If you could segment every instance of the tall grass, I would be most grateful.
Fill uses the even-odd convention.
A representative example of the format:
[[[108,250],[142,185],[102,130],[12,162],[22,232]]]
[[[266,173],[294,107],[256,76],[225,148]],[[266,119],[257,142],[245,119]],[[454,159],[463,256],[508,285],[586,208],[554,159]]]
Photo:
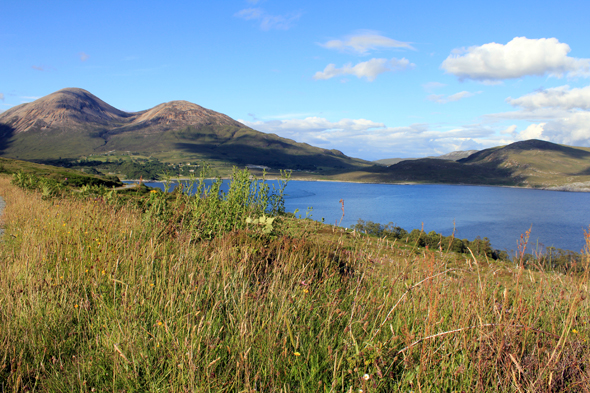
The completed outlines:
[[[205,227],[228,200],[222,198],[201,221],[177,215],[185,197],[173,194],[166,207],[177,206],[160,217],[145,218],[153,205],[108,203],[106,198],[43,198],[41,193],[11,186],[7,177],[0,177],[0,193],[7,203],[4,219],[6,231],[0,247],[0,391],[111,391],[232,392],[245,391],[406,392],[499,391],[590,391],[588,273],[567,275],[526,270],[507,263],[451,253],[420,249],[312,222],[283,217],[280,229],[268,235],[249,225],[229,227],[210,236],[196,237],[195,222]]]

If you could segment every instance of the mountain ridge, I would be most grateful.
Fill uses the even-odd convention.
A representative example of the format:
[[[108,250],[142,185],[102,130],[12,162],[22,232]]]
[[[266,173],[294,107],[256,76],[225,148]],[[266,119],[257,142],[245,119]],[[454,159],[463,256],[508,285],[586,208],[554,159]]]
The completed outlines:
[[[387,183],[424,183],[510,186],[568,191],[590,191],[590,148],[569,146],[533,139],[482,150],[456,161],[427,158],[402,161],[387,167],[376,165],[369,169],[336,176],[340,180]]]
[[[0,114],[0,154],[7,157],[34,160],[44,160],[65,157],[74,158],[117,151],[134,153],[169,160],[202,160],[218,162],[225,165],[260,164],[275,168],[314,169],[322,167],[329,171],[359,166],[369,166],[370,162],[349,157],[338,151],[320,148],[288,139],[254,130],[224,114],[182,100],[166,102],[146,110],[135,112],[124,112],[106,103],[86,90],[75,88],[65,88],[34,101],[14,107]]]
[[[213,123],[238,127],[247,127],[228,116],[202,107],[196,104],[181,100],[166,102],[146,110],[135,112],[126,112],[118,109],[108,104],[84,89],[74,88],[66,88],[50,94],[30,103],[21,104],[0,114],[0,123],[14,127],[15,133],[26,132],[36,125],[41,124],[41,129],[69,126],[76,123],[79,125],[93,123],[103,125],[126,127],[159,124],[173,125],[184,122],[189,122],[193,125],[209,125]]]

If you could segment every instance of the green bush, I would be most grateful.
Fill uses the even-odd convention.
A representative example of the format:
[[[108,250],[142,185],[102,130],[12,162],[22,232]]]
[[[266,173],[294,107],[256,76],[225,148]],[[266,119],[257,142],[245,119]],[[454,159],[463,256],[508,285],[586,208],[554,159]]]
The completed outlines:
[[[228,232],[250,227],[255,230],[259,229],[260,220],[264,218],[265,222],[263,232],[267,234],[275,234],[279,224],[279,220],[270,220],[271,225],[265,225],[268,220],[266,216],[272,217],[284,213],[284,190],[291,175],[285,172],[277,188],[273,186],[272,190],[264,178],[258,179],[250,174],[247,169],[241,170],[234,167],[229,190],[225,192],[221,191],[222,179],[218,178],[209,186],[205,185],[206,173],[206,167],[198,179],[192,178],[187,187],[181,185],[172,193],[153,190],[143,199],[144,220],[149,223],[155,220],[168,223],[167,231],[177,232],[182,228],[188,230],[195,239],[210,239]]]
[[[418,247],[427,247],[430,249],[438,249],[444,251],[451,251],[463,254],[469,254],[470,250],[476,255],[486,256],[495,259],[508,259],[508,255],[504,252],[492,249],[489,239],[485,238],[482,239],[478,237],[472,241],[465,239],[459,239],[452,236],[444,236],[434,231],[426,233],[422,230],[414,229],[409,233],[405,230],[391,223],[385,225],[359,219],[352,229],[382,238],[404,240]]]

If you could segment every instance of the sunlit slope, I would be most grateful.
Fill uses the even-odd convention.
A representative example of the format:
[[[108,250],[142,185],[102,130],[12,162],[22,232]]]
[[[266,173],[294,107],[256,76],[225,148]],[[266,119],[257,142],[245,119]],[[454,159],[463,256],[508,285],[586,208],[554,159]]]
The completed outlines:
[[[20,160],[0,157],[0,174],[14,174],[20,172],[25,174],[29,174],[48,179],[53,179],[62,183],[72,185],[79,184],[102,185],[108,187],[123,185],[116,176],[110,176],[98,175],[77,170],[41,164]]]
[[[509,145],[481,151],[459,161],[462,163],[473,166],[488,165],[504,169],[510,172],[512,178],[518,179],[520,184],[535,187],[542,187],[563,186],[568,184],[590,182],[590,148],[561,145],[539,140],[528,140]]]

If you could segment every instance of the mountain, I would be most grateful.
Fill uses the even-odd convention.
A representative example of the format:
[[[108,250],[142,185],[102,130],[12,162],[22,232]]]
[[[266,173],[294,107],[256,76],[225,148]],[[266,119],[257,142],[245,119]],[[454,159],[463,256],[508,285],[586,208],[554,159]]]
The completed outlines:
[[[342,170],[371,165],[365,161],[348,157],[336,150],[323,149],[277,136],[256,131],[223,114],[186,101],[174,101],[161,104],[144,111],[129,113],[115,108],[83,89],[67,88],[48,95],[33,102],[19,105],[0,114],[0,156],[30,160],[48,160],[60,158],[73,158],[108,153],[133,153],[168,160],[185,161],[204,160],[233,165],[257,164],[276,168]]]
[[[464,158],[454,161],[428,158],[402,161],[396,164],[386,167],[376,165],[366,170],[356,171],[336,176],[338,179],[371,182],[404,183],[434,183],[459,184],[501,185],[575,191],[590,191],[590,148],[566,146],[539,140],[527,140],[479,151]]]
[[[466,151],[456,151],[448,153],[443,155],[437,156],[429,156],[423,158],[434,159],[440,159],[445,160],[456,161],[469,156],[478,150],[468,150]],[[402,161],[417,160],[421,158],[391,158],[389,159],[379,159],[372,162],[380,165],[388,166],[396,164]]]

